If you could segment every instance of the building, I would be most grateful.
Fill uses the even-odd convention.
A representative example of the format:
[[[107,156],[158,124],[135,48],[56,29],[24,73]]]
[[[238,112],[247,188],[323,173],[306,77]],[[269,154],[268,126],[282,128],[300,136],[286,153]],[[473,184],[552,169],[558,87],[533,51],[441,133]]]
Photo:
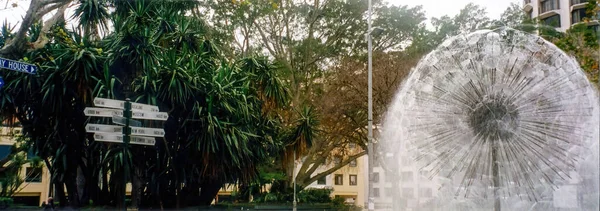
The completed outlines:
[[[345,199],[346,204],[352,204],[358,206],[363,206],[366,201],[365,187],[367,181],[365,172],[367,172],[367,156],[362,156],[354,161],[321,179],[314,182],[306,187],[309,188],[329,188],[334,189],[330,197],[341,197]],[[329,169],[340,162],[340,160],[334,160],[331,164],[322,166],[317,169],[313,175],[318,174]],[[359,153],[362,149],[355,144],[349,144],[349,151],[355,153]],[[301,162],[296,165],[301,167]]]
[[[363,206],[366,201],[365,190],[367,179],[367,167],[367,156],[363,156],[332,173],[306,186],[306,188],[331,189],[333,190],[331,198],[342,197],[347,204],[352,204],[358,206]],[[219,192],[213,203],[214,204],[222,202],[232,202],[231,196],[236,190],[238,186],[226,184]],[[341,160],[335,160],[329,164],[318,167],[312,176],[313,176],[325,171],[338,164]],[[349,144],[349,149],[351,153],[359,153],[362,149],[355,144]],[[296,174],[298,171],[300,166],[302,165],[302,161],[298,160],[296,163]],[[267,184],[266,191],[271,187]]]
[[[573,25],[578,24],[585,24],[584,19],[586,11],[586,6],[589,0],[523,0],[524,10],[532,19],[537,19],[542,24],[552,26],[559,31],[565,32],[568,29]],[[598,18],[594,18],[586,24],[592,26],[598,26]]]
[[[17,189],[15,194],[13,197],[14,203],[17,204],[32,206],[39,206],[47,199],[50,187],[50,175],[46,167],[38,168],[33,168],[27,164],[22,167],[20,174],[24,177],[24,183]],[[10,152],[12,145],[16,143],[15,139],[18,134],[21,134],[21,128],[16,128],[0,127],[0,157],[5,158]]]

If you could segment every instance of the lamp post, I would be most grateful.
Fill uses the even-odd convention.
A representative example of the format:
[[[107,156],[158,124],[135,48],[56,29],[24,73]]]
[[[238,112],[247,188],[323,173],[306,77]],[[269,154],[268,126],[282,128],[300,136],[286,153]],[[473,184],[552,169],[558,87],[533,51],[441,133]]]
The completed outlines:
[[[367,194],[368,206],[368,210],[370,211],[374,210],[373,185],[373,166],[375,157],[373,147],[373,113],[372,109],[373,105],[372,94],[372,36],[380,34],[384,31],[379,28],[372,28],[372,1],[370,0],[368,2],[368,31],[367,35],[368,43],[368,137],[368,147],[367,151],[368,161],[368,182],[367,186],[368,190]]]

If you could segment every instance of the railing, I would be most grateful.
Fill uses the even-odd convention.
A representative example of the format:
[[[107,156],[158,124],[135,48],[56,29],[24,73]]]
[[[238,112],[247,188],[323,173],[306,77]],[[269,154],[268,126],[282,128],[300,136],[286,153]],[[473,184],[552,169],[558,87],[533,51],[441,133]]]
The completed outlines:
[[[546,0],[548,1],[541,2],[540,9],[540,14],[543,13],[553,10],[557,10],[560,9],[558,0]]]
[[[590,0],[571,0],[570,3],[571,7],[573,5],[584,3],[586,3]]]

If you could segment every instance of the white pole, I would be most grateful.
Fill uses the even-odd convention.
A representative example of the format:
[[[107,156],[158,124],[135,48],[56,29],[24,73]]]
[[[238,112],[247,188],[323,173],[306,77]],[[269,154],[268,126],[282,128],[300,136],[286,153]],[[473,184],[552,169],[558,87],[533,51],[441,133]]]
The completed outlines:
[[[296,190],[296,174],[295,170],[296,164],[296,152],[294,149],[293,162],[294,162],[293,167],[293,200],[293,211],[297,211],[297,207]]]
[[[368,182],[367,186],[368,190],[367,196],[368,202],[368,211],[374,211],[373,185],[373,165],[375,157],[373,147],[373,128],[372,93],[372,30],[372,4],[371,0],[369,0],[368,3],[368,40],[368,153]]]

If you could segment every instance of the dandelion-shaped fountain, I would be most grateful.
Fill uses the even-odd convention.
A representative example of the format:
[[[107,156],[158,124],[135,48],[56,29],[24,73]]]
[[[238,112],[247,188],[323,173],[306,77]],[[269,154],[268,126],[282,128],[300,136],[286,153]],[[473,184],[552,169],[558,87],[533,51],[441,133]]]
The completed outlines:
[[[400,175],[414,179],[399,178],[400,182],[393,197],[397,210],[598,210],[598,171],[599,109],[597,92],[575,60],[550,43],[538,36],[507,28],[487,30],[454,37],[446,41],[421,61],[403,84],[386,115],[380,140],[384,153],[398,155],[388,165]]]

